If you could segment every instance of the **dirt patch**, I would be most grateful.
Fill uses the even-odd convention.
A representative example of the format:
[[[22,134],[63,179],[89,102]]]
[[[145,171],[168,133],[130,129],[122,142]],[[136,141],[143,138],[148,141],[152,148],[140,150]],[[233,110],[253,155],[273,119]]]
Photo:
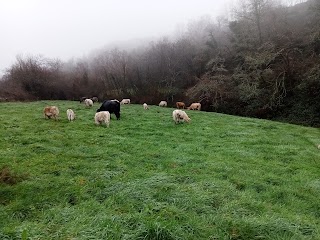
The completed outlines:
[[[14,185],[26,179],[26,175],[22,175],[18,174],[12,172],[9,167],[5,166],[1,168],[0,169],[0,183],[2,183],[10,185]]]

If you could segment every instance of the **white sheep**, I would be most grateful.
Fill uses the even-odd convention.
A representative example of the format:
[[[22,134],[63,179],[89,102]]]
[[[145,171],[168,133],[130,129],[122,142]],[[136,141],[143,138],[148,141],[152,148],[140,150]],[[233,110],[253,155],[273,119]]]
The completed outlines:
[[[187,122],[187,123],[191,121],[191,120],[188,116],[185,111],[181,110],[174,110],[172,114],[173,119],[176,124],[181,122],[185,122],[183,121]]]
[[[107,111],[100,111],[95,114],[95,118],[94,118],[96,126],[97,125],[99,125],[104,122],[105,123],[107,127],[109,127],[110,121],[110,113]]]
[[[50,119],[50,118],[54,118],[56,121],[59,115],[59,111],[58,107],[54,106],[48,106],[46,107],[45,107],[43,111],[44,115],[44,117]]]
[[[130,99],[121,99],[123,100],[119,103],[122,104],[130,104]]]
[[[86,107],[92,107],[93,105],[93,101],[90,99],[85,99],[84,102]]]
[[[167,107],[167,102],[165,101],[161,101],[159,104],[160,107]]]
[[[69,121],[73,121],[75,118],[75,114],[73,110],[71,109],[67,109],[66,114],[67,112],[67,117]]]
[[[144,110],[148,110],[149,109],[147,104],[145,102],[143,105]]]

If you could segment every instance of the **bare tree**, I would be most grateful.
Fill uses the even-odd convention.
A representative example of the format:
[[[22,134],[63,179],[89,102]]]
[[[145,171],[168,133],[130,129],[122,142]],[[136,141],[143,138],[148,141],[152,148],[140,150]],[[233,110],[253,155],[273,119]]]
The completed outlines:
[[[271,8],[275,1],[271,0],[243,0],[245,1],[240,1],[239,6],[239,10],[235,10],[236,12],[235,14],[237,18],[241,21],[247,21],[253,24],[255,27],[257,34],[258,41],[259,45],[262,45],[263,41],[263,34],[262,23],[266,12]]]

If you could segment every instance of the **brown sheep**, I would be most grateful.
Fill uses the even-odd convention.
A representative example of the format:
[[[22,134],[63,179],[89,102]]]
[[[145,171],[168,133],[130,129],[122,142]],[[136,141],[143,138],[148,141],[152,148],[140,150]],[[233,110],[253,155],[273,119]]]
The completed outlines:
[[[59,115],[59,111],[58,107],[54,106],[48,106],[46,107],[45,107],[43,111],[44,115],[44,117],[50,119],[50,118],[54,118],[56,121]]]
[[[176,102],[176,108],[179,109],[184,109],[185,107],[185,103],[183,102]]]

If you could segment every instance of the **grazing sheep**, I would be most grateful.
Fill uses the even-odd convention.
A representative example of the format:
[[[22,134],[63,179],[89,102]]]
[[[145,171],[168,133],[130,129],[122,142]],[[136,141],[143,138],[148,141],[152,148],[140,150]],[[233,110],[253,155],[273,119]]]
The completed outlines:
[[[105,100],[100,107],[96,112],[107,111],[111,114],[112,113],[114,113],[116,116],[118,121],[120,118],[120,104],[118,100]]]
[[[97,102],[99,101],[98,97],[92,97],[91,100],[94,102],[92,103]]]
[[[123,100],[119,103],[122,104],[130,104],[130,99],[121,99]]]
[[[66,113],[67,111],[67,117],[69,121],[73,121],[75,118],[75,114],[73,110],[71,109],[67,109]]]
[[[96,126],[97,125],[99,125],[104,122],[105,123],[107,127],[109,127],[110,121],[110,113],[107,111],[100,111],[102,112],[98,112],[95,114],[95,118],[94,118]]]
[[[165,101],[161,101],[159,104],[160,107],[167,107],[167,102]]]
[[[81,104],[86,98],[87,100],[87,97],[82,97],[79,99],[80,101]]]
[[[145,102],[143,105],[144,110],[148,110],[149,109],[147,104]]]
[[[183,102],[176,102],[176,108],[179,109],[184,109],[185,107],[185,103]]]
[[[174,122],[177,124],[177,123],[184,122],[184,121],[188,123],[191,119],[188,116],[185,111],[181,110],[174,110],[172,114]]]
[[[199,110],[200,112],[201,108],[201,104],[199,103],[193,103],[186,109],[193,110]]]
[[[93,105],[93,101],[90,99],[85,99],[84,102],[86,107],[92,107]]]
[[[50,119],[50,118],[54,118],[56,121],[59,115],[59,111],[58,107],[54,106],[48,106],[46,107],[45,107],[43,111],[44,115],[44,117]]]

